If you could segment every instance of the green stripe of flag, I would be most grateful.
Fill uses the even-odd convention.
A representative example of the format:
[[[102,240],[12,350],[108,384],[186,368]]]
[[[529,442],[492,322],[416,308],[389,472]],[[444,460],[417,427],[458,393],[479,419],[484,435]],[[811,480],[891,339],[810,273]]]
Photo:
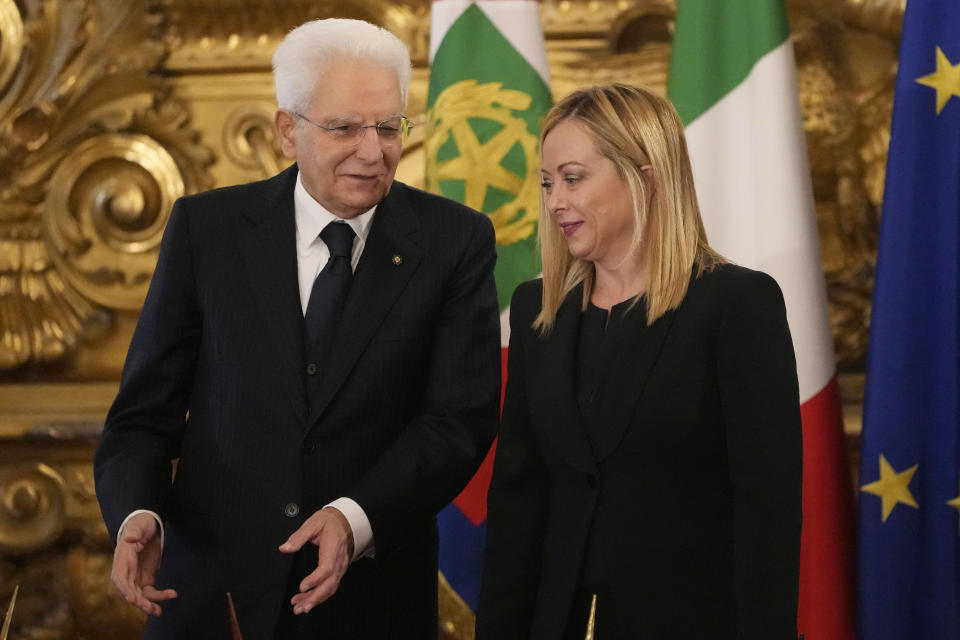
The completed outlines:
[[[668,86],[668,95],[675,105],[684,125],[688,125],[743,81],[759,59],[783,43],[789,36],[789,25],[786,11],[782,0],[680,0],[678,4]]]
[[[433,157],[428,158],[426,181],[428,189],[464,203],[489,215],[518,208],[515,219],[538,215],[539,170],[536,151],[541,120],[552,104],[550,89],[544,80],[477,5],[472,3],[450,27],[439,45],[432,64],[428,94],[428,130],[427,153],[429,157],[434,143],[442,140]],[[525,236],[504,239],[502,233],[505,223],[501,218],[498,227],[497,261],[495,277],[501,311],[506,308],[517,285],[536,276],[540,272],[536,224],[529,225]],[[464,101],[453,104],[448,100],[445,108],[455,112],[435,108],[439,99],[450,87],[470,79],[478,86],[486,86],[491,97],[481,100],[484,91],[460,98]],[[505,92],[526,98],[523,106],[501,104],[496,96]],[[441,165],[460,162],[456,175],[442,171]],[[523,122],[520,131],[505,128],[513,119]],[[520,139],[520,132],[526,134],[526,148]],[[492,11],[496,11],[496,2],[485,5]],[[530,28],[539,31],[539,23],[531,23]]]

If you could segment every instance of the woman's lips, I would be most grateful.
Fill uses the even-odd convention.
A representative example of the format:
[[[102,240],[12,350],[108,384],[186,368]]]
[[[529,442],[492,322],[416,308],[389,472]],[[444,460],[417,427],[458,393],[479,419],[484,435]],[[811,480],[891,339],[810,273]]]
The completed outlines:
[[[572,222],[560,223],[560,225],[563,230],[564,234],[568,237],[572,236],[583,224],[582,220],[577,222]]]

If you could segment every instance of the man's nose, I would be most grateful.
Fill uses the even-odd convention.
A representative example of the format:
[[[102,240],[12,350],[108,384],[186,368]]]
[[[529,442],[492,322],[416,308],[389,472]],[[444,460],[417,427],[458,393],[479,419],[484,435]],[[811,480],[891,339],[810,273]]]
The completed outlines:
[[[367,162],[372,162],[380,160],[383,156],[383,149],[379,134],[374,126],[366,129],[354,153],[358,158]]]

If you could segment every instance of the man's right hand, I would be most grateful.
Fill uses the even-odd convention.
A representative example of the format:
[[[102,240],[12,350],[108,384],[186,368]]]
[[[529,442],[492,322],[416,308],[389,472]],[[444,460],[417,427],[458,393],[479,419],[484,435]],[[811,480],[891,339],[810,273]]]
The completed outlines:
[[[161,546],[157,522],[153,515],[146,513],[140,513],[130,518],[120,532],[115,550],[111,575],[112,581],[125,599],[148,614],[158,616],[162,613],[161,607],[157,604],[177,597],[177,593],[172,588],[161,591],[154,588],[154,578],[161,558]]]

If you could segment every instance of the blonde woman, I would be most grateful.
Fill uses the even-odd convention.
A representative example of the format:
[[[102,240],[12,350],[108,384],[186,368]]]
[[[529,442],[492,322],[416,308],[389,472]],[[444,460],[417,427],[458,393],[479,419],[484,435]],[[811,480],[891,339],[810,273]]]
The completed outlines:
[[[557,104],[545,118],[541,142],[542,214],[539,228],[544,278],[520,285],[512,300],[508,382],[488,511],[488,536],[477,628],[479,640],[583,638],[592,607],[596,638],[795,640],[800,528],[801,432],[795,361],[781,292],[772,277],[728,263],[708,246],[698,207],[682,125],[670,102],[636,86],[613,85],[578,91]]]

